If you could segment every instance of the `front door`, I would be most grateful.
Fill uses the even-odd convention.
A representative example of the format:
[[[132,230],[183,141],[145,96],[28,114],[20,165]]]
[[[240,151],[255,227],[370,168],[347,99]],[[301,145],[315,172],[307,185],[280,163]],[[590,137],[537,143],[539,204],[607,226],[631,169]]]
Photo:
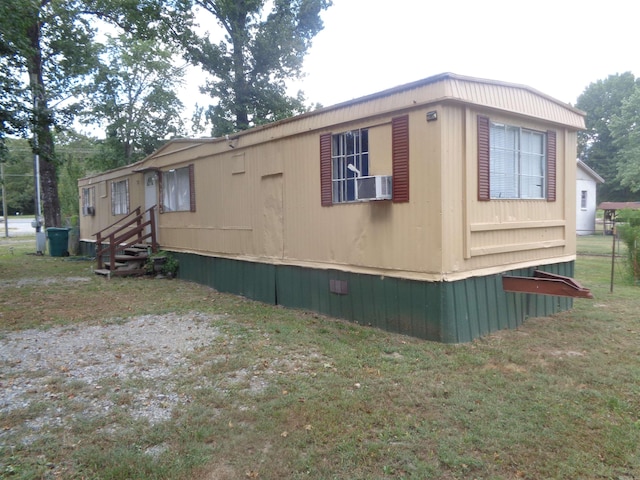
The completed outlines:
[[[156,236],[157,238],[158,210],[158,189],[157,185],[158,183],[157,178],[160,173],[155,171],[149,171],[144,173],[145,195],[145,210],[147,211],[154,206],[154,214],[156,222]],[[149,221],[149,213],[146,213],[146,217],[145,220]],[[151,233],[148,226],[146,233]]]

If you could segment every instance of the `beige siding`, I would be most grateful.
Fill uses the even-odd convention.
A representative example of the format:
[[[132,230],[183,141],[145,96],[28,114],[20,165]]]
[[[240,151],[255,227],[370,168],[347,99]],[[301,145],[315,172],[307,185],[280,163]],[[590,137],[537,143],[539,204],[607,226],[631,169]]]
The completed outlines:
[[[79,190],[79,198],[82,199],[82,192],[83,188],[95,187],[95,215],[83,215],[81,209],[80,228],[80,238],[84,240],[95,240],[94,234],[108,226],[115,224],[117,226],[119,221],[123,219],[126,215],[112,215],[111,183],[125,180],[129,180],[129,212],[139,206],[144,206],[144,183],[142,174],[138,173],[132,173],[130,168],[127,169],[120,169],[98,177],[83,179],[78,182]]]
[[[417,279],[455,279],[544,262],[569,260],[575,253],[575,171],[576,129],[583,125],[580,112],[525,87],[453,76],[436,80],[424,81],[238,134],[228,139],[175,140],[135,166],[80,181],[79,186],[104,182],[129,174],[133,185],[142,185],[138,194],[131,188],[131,207],[145,204],[141,172],[147,169],[167,170],[193,164],[195,173],[196,211],[159,214],[159,241],[164,248],[257,261],[342,269]],[[509,200],[477,201],[477,114],[487,115],[493,120],[542,131],[553,129],[557,132],[557,201]],[[370,175],[388,175],[392,173],[391,120],[400,115],[409,115],[410,200],[407,204],[388,201],[358,202],[321,207],[320,194],[319,138],[322,133],[338,133],[358,128],[369,128]],[[105,211],[110,212],[109,199],[96,194],[97,217],[82,220],[82,238],[113,220]],[[429,111],[437,111],[438,121],[426,121]]]
[[[449,231],[448,238],[461,238],[458,247],[462,253],[462,259],[452,254],[452,262],[444,267],[443,273],[450,278],[458,278],[457,273],[515,265],[530,265],[551,259],[560,261],[575,256],[575,222],[574,207],[568,199],[573,198],[576,140],[575,132],[549,124],[545,121],[536,121],[513,115],[489,114],[492,120],[542,131],[552,128],[557,129],[557,201],[551,203],[544,200],[494,200],[481,202],[477,200],[477,166],[476,117],[482,111],[466,108],[459,124],[466,125],[466,142],[451,141],[452,149],[457,145],[466,145],[464,156],[464,180],[460,186],[452,185],[447,191],[454,194],[447,200],[454,202],[459,198],[464,198],[463,214],[459,224],[459,237],[455,232],[455,226],[444,227],[444,231]],[[449,175],[442,182],[456,178]]]

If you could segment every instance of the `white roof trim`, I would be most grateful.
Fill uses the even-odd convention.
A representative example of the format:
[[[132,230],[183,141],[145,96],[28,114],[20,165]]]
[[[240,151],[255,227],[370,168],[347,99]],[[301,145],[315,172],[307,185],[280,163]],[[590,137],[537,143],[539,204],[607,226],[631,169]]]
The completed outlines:
[[[592,169],[582,161],[579,159],[577,159],[577,166],[590,176],[598,183],[605,183],[605,180]]]

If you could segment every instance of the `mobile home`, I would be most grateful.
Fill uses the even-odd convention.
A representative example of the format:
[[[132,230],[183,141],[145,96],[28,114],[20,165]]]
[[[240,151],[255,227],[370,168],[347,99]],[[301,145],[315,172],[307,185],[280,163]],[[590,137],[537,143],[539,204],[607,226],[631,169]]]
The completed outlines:
[[[81,240],[85,253],[95,252],[96,232],[119,222],[136,207],[156,213],[155,231],[160,248],[174,252],[180,263],[179,277],[269,303],[306,309],[376,327],[443,342],[464,342],[499,329],[518,327],[527,317],[546,315],[571,308],[573,295],[553,288],[540,288],[534,270],[565,278],[573,276],[576,237],[576,132],[585,126],[581,111],[525,86],[446,73],[222,138],[172,140],[139,163],[80,180]],[[506,288],[504,278],[521,278],[525,288]]]

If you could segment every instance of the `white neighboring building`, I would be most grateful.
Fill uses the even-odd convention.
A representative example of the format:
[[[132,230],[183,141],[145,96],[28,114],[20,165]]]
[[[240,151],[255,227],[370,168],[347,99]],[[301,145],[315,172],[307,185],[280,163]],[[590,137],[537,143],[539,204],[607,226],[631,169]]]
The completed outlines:
[[[576,231],[577,235],[587,235],[595,233],[596,207],[596,186],[600,183],[604,183],[604,179],[582,161],[577,159],[576,184],[576,195],[577,199],[576,218]]]

